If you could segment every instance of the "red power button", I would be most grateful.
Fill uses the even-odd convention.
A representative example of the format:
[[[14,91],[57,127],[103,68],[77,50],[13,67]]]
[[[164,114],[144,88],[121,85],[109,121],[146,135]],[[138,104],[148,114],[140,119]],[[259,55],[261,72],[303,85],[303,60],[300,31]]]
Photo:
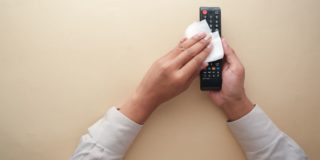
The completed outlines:
[[[206,15],[208,12],[207,10],[202,10],[202,14]]]

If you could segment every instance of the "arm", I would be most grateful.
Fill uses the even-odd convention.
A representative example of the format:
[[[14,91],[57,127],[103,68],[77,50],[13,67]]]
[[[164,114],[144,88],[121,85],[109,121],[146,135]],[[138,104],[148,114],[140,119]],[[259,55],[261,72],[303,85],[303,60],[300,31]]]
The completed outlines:
[[[223,110],[229,120],[228,124],[235,138],[237,139],[246,155],[248,160],[305,160],[307,158],[303,150],[288,136],[276,127],[276,126],[268,117],[259,106],[253,104],[245,94],[244,83],[245,71],[243,65],[224,39],[223,41],[223,45],[225,53],[226,62],[223,69],[223,81],[222,90],[218,92],[209,92],[210,99],[219,107]]]
[[[142,125],[156,108],[162,103],[176,96],[188,88],[192,81],[198,74],[200,70],[204,67],[203,62],[212,49],[211,40],[212,38],[203,33],[201,33],[189,39],[184,38],[180,42],[174,49],[154,63],[146,74],[142,81],[130,98],[120,105],[119,104],[120,109],[118,111],[114,106],[107,112],[105,116],[89,128],[89,133],[83,136],[79,145],[71,159],[84,160],[98,159],[113,160],[119,160],[123,158],[125,153],[140,130]]]

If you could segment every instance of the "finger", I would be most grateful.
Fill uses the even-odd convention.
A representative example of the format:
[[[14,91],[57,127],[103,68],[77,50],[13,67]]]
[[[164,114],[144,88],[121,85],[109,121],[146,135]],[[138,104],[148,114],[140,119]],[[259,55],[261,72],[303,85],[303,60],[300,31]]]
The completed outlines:
[[[195,35],[189,39],[187,37],[183,37],[179,42],[177,46],[166,55],[163,57],[170,59],[172,59],[176,57],[181,53],[187,49],[191,46],[196,43],[207,36],[206,35],[205,33],[199,33]]]
[[[230,70],[234,72],[232,73],[239,73],[242,77],[244,73],[244,68],[241,62],[240,61],[240,60],[236,55],[234,51],[228,44],[225,39],[224,41],[223,39],[223,45],[225,49],[226,47],[226,59],[227,65],[225,69],[226,70]]]
[[[206,63],[205,61],[203,64],[202,62],[201,70],[205,69],[208,65],[207,61]]]
[[[224,73],[225,72],[229,69],[230,65],[229,63],[225,62],[224,63],[222,67],[222,72]]]
[[[234,50],[230,47],[226,40],[223,37],[222,42],[225,55],[226,62],[230,64],[239,64],[240,62],[238,58],[235,54]]]
[[[195,79],[198,77],[201,70],[200,66],[197,71],[193,73],[194,74],[190,77],[189,78],[188,80],[187,78],[187,84],[189,84],[190,85],[193,81]]]
[[[201,67],[199,67],[199,69],[195,72],[194,73],[191,77],[189,81],[192,81],[190,83],[196,78],[198,77],[201,71],[201,70],[205,69],[208,65],[208,63],[204,62],[206,63],[202,63]]]
[[[173,63],[175,64],[177,68],[181,68],[182,67],[187,63],[195,56],[199,54],[205,48],[211,43],[211,36],[207,36],[207,37],[199,41],[189,48],[187,49],[177,56]]]
[[[208,94],[208,96],[212,98],[214,100],[215,98],[216,100],[219,95],[220,94],[222,93],[219,91],[209,91]]]
[[[174,49],[174,53],[171,55],[174,56],[170,58],[172,58],[175,57],[182,52],[183,49],[184,51],[183,44],[184,43],[189,39],[187,37],[183,37],[179,42],[178,44]]]
[[[179,70],[179,72],[182,72],[182,74],[189,78],[193,75],[194,75],[196,71],[200,68],[201,65],[207,57],[211,51],[213,47],[212,43],[211,45],[210,43],[206,48],[201,51],[201,53],[192,58],[192,59]]]
[[[200,32],[202,33],[199,33],[195,35],[189,39],[188,39],[185,41],[181,43],[180,48],[187,49],[189,48],[199,41],[206,37],[208,35],[204,32]]]
[[[183,37],[179,42],[179,44],[183,44],[187,39],[187,37]]]
[[[179,46],[181,46],[187,39],[187,37],[182,37],[184,38],[181,38],[178,44],[179,45],[175,45],[177,46],[173,48],[173,49],[161,58],[165,59],[169,60],[172,59],[178,55],[180,52],[181,54],[181,49],[180,51]]]
[[[200,33],[199,33],[195,35],[189,39],[187,37],[183,37],[179,42],[177,46],[165,56],[165,58],[170,59],[172,59],[176,57],[184,51],[189,48],[196,43],[206,37],[206,33],[202,32]]]

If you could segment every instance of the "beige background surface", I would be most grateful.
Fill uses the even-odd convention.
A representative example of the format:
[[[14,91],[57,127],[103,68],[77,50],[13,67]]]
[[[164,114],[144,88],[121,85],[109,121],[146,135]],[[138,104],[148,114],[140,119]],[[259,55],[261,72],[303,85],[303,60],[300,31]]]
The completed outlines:
[[[198,18],[198,6],[221,6],[223,16],[223,34],[237,52],[246,68],[246,86],[248,94],[252,101],[261,105],[278,126],[302,146],[311,159],[320,159],[320,125],[319,91],[320,87],[320,30],[320,0],[244,0],[240,1],[222,0],[217,1],[165,0],[157,1],[143,0],[137,1],[125,0],[0,0],[0,159],[5,160],[31,159],[36,160],[47,160],[68,159],[77,145],[80,137],[110,106],[119,104],[133,91],[152,62],[172,48],[181,37],[186,26]],[[198,81],[195,81],[189,90],[159,108],[149,120],[126,156],[126,160],[174,160],[178,159],[189,160],[199,159],[204,160],[227,160],[244,159],[243,153],[227,128],[224,115],[212,105],[204,93],[199,92]]]

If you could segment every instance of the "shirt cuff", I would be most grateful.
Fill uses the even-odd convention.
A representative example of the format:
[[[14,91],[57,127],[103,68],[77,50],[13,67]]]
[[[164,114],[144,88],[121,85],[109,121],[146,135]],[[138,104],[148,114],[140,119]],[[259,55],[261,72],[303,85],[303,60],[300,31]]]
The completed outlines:
[[[256,105],[252,110],[252,111],[236,121],[228,122],[228,125],[235,137],[246,152],[251,152],[259,150],[263,148],[269,144],[280,135],[281,135],[281,132],[277,127],[258,105]]]
[[[127,150],[134,139],[141,129],[142,125],[138,124],[131,120],[116,109],[116,107],[111,107],[106,113],[103,118],[98,121],[92,126],[89,129],[89,133],[93,138],[96,142],[98,144],[103,146],[106,150],[106,151],[111,153],[114,155],[124,155]]]

